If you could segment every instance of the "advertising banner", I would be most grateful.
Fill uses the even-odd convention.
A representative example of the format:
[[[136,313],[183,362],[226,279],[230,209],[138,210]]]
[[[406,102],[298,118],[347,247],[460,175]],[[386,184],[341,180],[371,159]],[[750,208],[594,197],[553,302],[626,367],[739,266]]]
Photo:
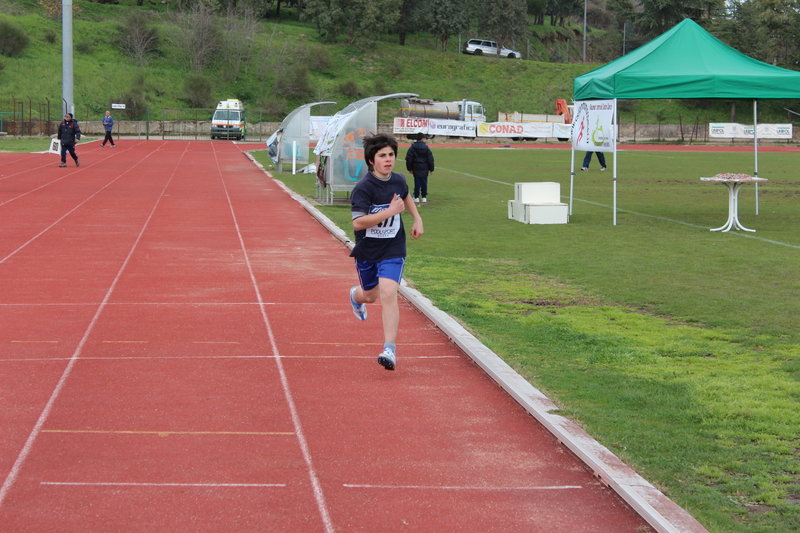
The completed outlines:
[[[572,125],[571,136],[574,150],[597,152],[612,152],[615,148],[614,121],[614,100],[593,100],[591,101],[576,101],[574,106],[575,116]]]
[[[440,119],[428,119],[428,123],[429,129],[428,133],[432,135],[439,135],[465,137],[476,137],[478,123],[474,122],[466,122],[454,120]]]
[[[709,136],[714,138],[745,139],[754,139],[753,126],[734,123],[709,123]],[[758,124],[758,139],[778,139],[791,140],[793,136],[792,124]]]
[[[428,134],[429,122],[427,118],[412,118],[396,117],[394,119],[393,132],[397,134],[412,134],[421,133]]]
[[[494,122],[492,123],[480,123],[478,126],[478,137],[526,138],[544,138],[553,137],[553,123],[543,122]]]

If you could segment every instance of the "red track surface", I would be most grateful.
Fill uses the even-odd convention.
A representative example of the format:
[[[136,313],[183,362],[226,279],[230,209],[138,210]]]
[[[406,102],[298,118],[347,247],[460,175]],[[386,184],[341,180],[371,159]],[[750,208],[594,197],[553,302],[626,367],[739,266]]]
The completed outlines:
[[[352,315],[346,294],[356,278],[349,251],[231,143],[121,140],[116,148],[100,148],[97,143],[78,146],[82,167],[58,168],[58,157],[48,154],[0,154],[0,491],[1,532],[240,532],[423,531],[457,532],[644,532],[651,528],[408,303],[402,302],[397,372],[387,372],[375,362],[382,342],[379,306],[370,306],[370,320],[360,323]]]

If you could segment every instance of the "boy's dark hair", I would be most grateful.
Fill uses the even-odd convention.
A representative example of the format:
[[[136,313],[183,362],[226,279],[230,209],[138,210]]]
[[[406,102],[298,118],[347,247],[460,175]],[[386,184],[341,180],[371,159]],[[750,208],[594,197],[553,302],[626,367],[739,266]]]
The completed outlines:
[[[364,158],[370,171],[374,170],[373,162],[377,152],[386,147],[391,147],[397,157],[398,149],[398,144],[395,138],[391,135],[382,133],[364,138],[363,142],[364,152]]]

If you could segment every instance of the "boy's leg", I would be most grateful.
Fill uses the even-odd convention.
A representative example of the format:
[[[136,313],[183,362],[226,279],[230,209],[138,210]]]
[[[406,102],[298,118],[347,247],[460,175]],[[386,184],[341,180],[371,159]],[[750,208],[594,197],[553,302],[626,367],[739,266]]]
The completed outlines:
[[[607,165],[606,164],[605,156],[603,152],[597,152],[597,157],[601,167],[601,169],[605,169]]]
[[[583,169],[588,169],[591,160],[592,152],[586,152],[586,154],[583,161],[582,168]]]
[[[399,327],[399,313],[398,292],[403,273],[405,258],[396,258],[379,262],[378,270],[379,282],[378,286],[380,293],[382,313],[382,321],[384,333],[384,348],[377,361],[388,370],[394,370],[396,363],[396,343]]]
[[[399,285],[396,281],[386,278],[379,278],[379,284],[382,314],[382,318],[385,342],[396,343],[397,336],[399,328],[399,314],[398,293]]]
[[[63,144],[61,144],[61,160],[62,166],[66,166],[66,156],[68,147]]]

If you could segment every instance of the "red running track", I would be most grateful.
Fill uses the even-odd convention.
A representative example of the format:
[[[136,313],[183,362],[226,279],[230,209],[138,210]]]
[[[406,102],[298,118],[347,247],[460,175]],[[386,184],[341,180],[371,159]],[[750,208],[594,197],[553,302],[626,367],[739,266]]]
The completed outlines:
[[[334,532],[644,532],[653,530],[409,303],[402,301],[398,371],[387,372],[375,362],[382,342],[379,306],[371,307],[371,319],[362,323],[353,318],[346,294],[356,278],[349,251],[232,143],[122,140],[115,149],[80,144],[81,167],[58,168],[58,158],[50,154],[0,154],[0,531],[9,532]]]

